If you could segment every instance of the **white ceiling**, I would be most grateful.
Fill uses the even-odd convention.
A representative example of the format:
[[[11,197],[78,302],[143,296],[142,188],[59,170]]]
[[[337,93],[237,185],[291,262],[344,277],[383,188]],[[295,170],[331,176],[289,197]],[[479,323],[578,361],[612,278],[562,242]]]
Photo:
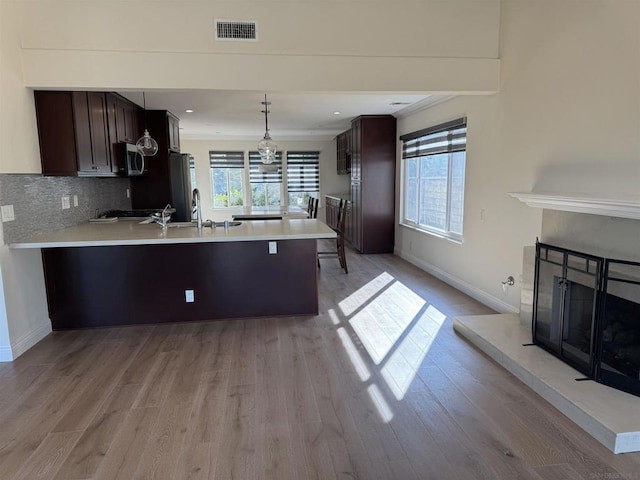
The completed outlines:
[[[398,114],[404,111],[422,108],[437,101],[438,96],[381,93],[375,94],[303,93],[284,92],[266,92],[269,103],[269,126],[272,139],[332,138],[349,128],[351,119],[364,114]],[[190,90],[186,91],[145,91],[147,109],[168,110],[180,118],[181,137],[187,139],[253,139],[263,137],[265,130],[263,108],[264,92],[248,91]],[[142,92],[128,91],[119,93],[142,106],[143,102]],[[185,113],[186,109],[193,109],[194,113]]]

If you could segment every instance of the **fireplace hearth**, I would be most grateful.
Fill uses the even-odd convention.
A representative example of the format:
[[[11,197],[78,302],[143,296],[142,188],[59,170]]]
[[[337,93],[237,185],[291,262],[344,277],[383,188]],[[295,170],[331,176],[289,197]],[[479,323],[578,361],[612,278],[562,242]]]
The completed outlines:
[[[624,391],[640,396],[640,263],[613,260],[542,243],[536,243],[533,318],[533,342],[578,370],[588,378]]]

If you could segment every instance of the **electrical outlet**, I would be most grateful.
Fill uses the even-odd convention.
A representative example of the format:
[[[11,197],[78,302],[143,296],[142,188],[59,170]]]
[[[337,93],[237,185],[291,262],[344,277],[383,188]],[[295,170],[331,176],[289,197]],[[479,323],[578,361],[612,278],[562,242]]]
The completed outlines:
[[[195,301],[194,296],[194,290],[185,290],[185,302],[188,303],[192,303]]]
[[[270,241],[269,244],[269,254],[277,254],[277,242],[273,241]]]
[[[73,205],[74,207],[78,207],[79,203],[78,202],[78,197],[77,195],[73,195]]]
[[[70,197],[68,196],[63,196],[62,199],[62,209],[70,209]]]
[[[481,221],[485,221],[486,219],[486,213],[485,209],[481,209],[480,212],[480,217]]]
[[[1,212],[2,222],[7,222],[15,220],[14,210],[13,205],[3,205],[1,208]]]
[[[128,187],[126,190],[126,198],[130,198],[130,190]]]

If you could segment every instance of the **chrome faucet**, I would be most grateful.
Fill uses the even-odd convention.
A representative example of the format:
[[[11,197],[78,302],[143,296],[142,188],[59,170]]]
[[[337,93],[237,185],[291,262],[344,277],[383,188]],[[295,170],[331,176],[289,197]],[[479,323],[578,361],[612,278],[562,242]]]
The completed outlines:
[[[193,211],[195,212],[196,216],[197,227],[200,231],[203,227],[201,207],[201,203],[199,189],[195,188],[192,194],[192,207],[194,207]]]
[[[163,229],[166,229],[171,217],[171,214],[176,211],[169,205],[171,204],[167,204],[161,213],[153,213],[151,216],[152,221],[159,224]]]

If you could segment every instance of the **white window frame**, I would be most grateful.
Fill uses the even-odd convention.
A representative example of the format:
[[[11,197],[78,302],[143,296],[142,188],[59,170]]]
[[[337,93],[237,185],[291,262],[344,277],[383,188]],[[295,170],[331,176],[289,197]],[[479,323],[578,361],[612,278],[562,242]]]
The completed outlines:
[[[265,206],[284,206],[284,199],[285,173],[285,167],[283,159],[284,156],[282,152],[277,152],[276,157],[277,162],[280,166],[280,182],[251,182],[251,160],[260,157],[257,151],[248,151],[249,170],[248,189],[247,189],[250,202],[247,204],[254,206],[253,192],[252,185],[257,184],[261,184],[265,186],[265,194],[267,199],[268,197],[267,191],[271,188],[275,189],[277,184],[277,189],[279,189],[279,193],[280,203],[277,205],[270,205],[265,202]]]
[[[246,186],[248,182],[246,178],[245,151],[219,151],[213,150],[209,152],[210,159],[209,174],[211,189],[211,205],[213,210],[222,210],[235,209],[247,205],[247,190]],[[229,197],[227,200],[227,206],[223,207],[217,206],[215,204],[215,197],[216,195],[214,178],[214,169],[235,169],[242,170],[242,205],[228,205],[229,201]],[[238,163],[230,162],[229,167],[219,163],[215,164],[211,158],[212,154],[229,154],[235,156],[242,157],[242,167],[238,166]],[[229,173],[227,170],[227,191],[231,192]]]
[[[287,151],[285,156],[286,160],[285,169],[286,167],[286,199],[287,205],[290,205],[290,197],[291,193],[303,193],[308,198],[312,194],[316,194],[319,199],[320,193],[320,158],[321,152],[316,150],[317,151]],[[312,183],[315,185],[310,189],[300,190],[299,188],[293,187],[289,184],[289,180],[290,174],[289,170],[291,167],[290,163],[295,168],[299,168],[299,165],[304,164],[313,164],[316,171],[317,178],[317,182],[309,182],[307,179],[306,183]],[[301,161],[299,162],[291,162],[291,160],[297,158]],[[303,199],[303,208],[306,208],[306,203]]]
[[[401,216],[400,225],[442,238],[450,240],[456,243],[463,243],[464,225],[464,184],[462,192],[462,211],[460,217],[462,233],[450,231],[452,214],[451,207],[452,190],[451,186],[452,178],[451,171],[453,154],[463,152],[465,156],[465,178],[466,176],[466,117],[405,135],[400,137],[403,142],[403,153],[401,173]],[[442,229],[429,225],[419,223],[421,212],[420,206],[421,182],[421,159],[434,155],[442,155],[447,154],[447,202],[445,216],[446,227]],[[424,154],[407,158],[406,146],[410,140],[422,139],[436,133],[455,130],[459,132],[464,130],[464,148],[460,150],[460,144],[453,146],[453,142],[448,141],[446,146],[441,146],[433,148],[418,145],[418,149],[425,152]],[[408,175],[407,160],[417,160],[416,197],[417,221],[407,219],[406,209]]]

